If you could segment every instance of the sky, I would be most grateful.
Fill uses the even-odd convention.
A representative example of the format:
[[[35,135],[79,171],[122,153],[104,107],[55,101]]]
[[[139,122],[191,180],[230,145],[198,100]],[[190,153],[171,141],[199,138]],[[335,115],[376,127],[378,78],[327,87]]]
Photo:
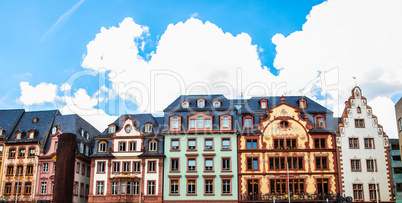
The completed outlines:
[[[397,138],[397,131],[394,106],[402,95],[402,12],[398,12],[402,5],[400,0],[323,0],[219,1],[136,1],[127,0],[111,1],[78,0],[74,1],[0,1],[0,8],[0,65],[2,76],[0,80],[0,109],[23,108],[30,110],[58,109],[64,114],[77,113],[101,131],[122,113],[152,113],[160,117],[162,110],[181,94],[223,94],[230,98],[260,96],[301,95],[310,97],[334,112],[334,116],[340,116],[354,86],[358,84],[386,133],[393,138]]]

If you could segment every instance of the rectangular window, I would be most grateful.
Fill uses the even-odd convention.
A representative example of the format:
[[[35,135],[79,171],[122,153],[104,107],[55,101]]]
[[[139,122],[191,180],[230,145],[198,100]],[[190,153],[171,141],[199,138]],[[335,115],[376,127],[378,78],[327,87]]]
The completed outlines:
[[[148,195],[155,195],[155,181],[148,181]]]
[[[151,141],[149,144],[149,151],[157,151],[157,142],[155,141]]]
[[[211,128],[211,119],[206,119],[205,122],[205,128]]]
[[[78,196],[79,185],[78,182],[74,182],[73,190],[73,194],[76,196]]]
[[[27,156],[31,157],[35,156],[35,148],[29,148],[29,155]]]
[[[97,182],[97,195],[103,195],[104,193],[104,182]]]
[[[187,193],[190,194],[196,194],[196,180],[194,179],[188,179],[187,182],[187,188],[188,186],[187,191]]]
[[[5,194],[11,194],[11,187],[12,187],[11,183],[6,183]]]
[[[19,151],[19,157],[23,157],[21,158],[25,157],[25,148],[20,148]]]
[[[258,170],[258,157],[254,157],[250,158],[247,158],[247,169],[250,170]]]
[[[156,162],[154,161],[149,161],[148,164],[148,172],[155,172],[155,168]]]
[[[112,182],[112,188],[110,189],[112,189],[111,193],[113,194],[111,195],[117,195],[117,188],[118,190],[117,182]]]
[[[211,139],[205,139],[205,150],[212,150],[213,148],[213,140]]]
[[[188,171],[195,171],[196,169],[196,160],[194,159],[188,159]]]
[[[363,185],[361,184],[353,184],[353,196],[354,200],[363,200]]]
[[[222,182],[222,193],[225,194],[231,194],[231,180],[229,179],[223,179]]]
[[[367,169],[368,172],[372,172],[377,171],[376,160],[371,159],[367,159],[366,161]]]
[[[361,170],[361,163],[359,159],[352,159],[351,162],[351,171],[356,172],[360,172]]]
[[[46,194],[46,190],[47,184],[46,182],[41,182],[41,194]]]
[[[399,117],[398,122],[399,131],[402,131],[402,119],[400,118]]]
[[[246,145],[247,149],[257,149],[257,139],[248,139],[247,142],[247,147]]]
[[[229,171],[231,170],[230,163],[231,165],[231,161],[230,157],[228,158],[222,158],[222,170],[225,171]]]
[[[286,179],[271,179],[270,182],[271,189],[271,193],[280,194],[285,194],[286,192]]]
[[[188,139],[188,150],[195,150],[196,148],[196,140],[194,139]]]
[[[120,162],[113,162],[113,172],[120,172]]]
[[[13,172],[14,166],[10,165],[8,166],[7,167],[7,175],[13,175]]]
[[[105,171],[105,162],[98,162],[98,168],[97,166],[98,170],[98,173],[104,173]]]
[[[13,148],[9,150],[9,158],[15,158],[16,149]]]
[[[130,142],[129,145],[129,150],[132,151],[136,151],[136,142]]]
[[[304,179],[289,179],[289,189],[291,193],[296,194],[304,194]]]
[[[172,121],[172,125],[174,129],[177,129],[178,127],[178,118],[173,118]]]
[[[364,128],[365,127],[364,120],[365,119],[355,119],[355,127],[358,128]]]
[[[123,172],[130,172],[130,162],[123,162]]]
[[[252,128],[252,119],[251,118],[248,118],[244,119],[244,128]]]
[[[370,200],[376,200],[377,198],[377,196],[376,191],[377,191],[379,190],[378,185],[377,183],[377,189],[375,184],[369,184],[369,192]]]
[[[48,172],[48,163],[44,163],[43,166],[42,172],[46,172],[44,173]]]
[[[76,163],[76,173],[78,174],[80,170],[80,163]]]
[[[214,193],[213,186],[213,181],[212,179],[208,179],[206,180],[205,181],[205,193],[208,194],[212,194]]]
[[[87,174],[86,172],[87,177],[90,177],[90,173],[91,167],[89,166],[87,166]],[[56,166],[57,165],[53,166],[56,167]]]
[[[170,194],[179,194],[179,181],[176,179],[172,180],[171,179],[170,186]]]
[[[139,172],[140,170],[140,162],[133,162],[133,172]]]
[[[130,195],[131,193],[131,182],[127,182],[127,194]]]
[[[222,139],[222,149],[226,150],[230,149],[230,139]]]
[[[30,182],[26,182],[25,185],[25,194],[31,194],[31,192],[32,186]]]
[[[315,148],[318,149],[325,149],[326,147],[326,139],[324,138],[315,138],[314,140]]]
[[[284,139],[274,139],[274,148],[278,150],[279,149],[285,149],[285,147],[284,142],[285,144]]]
[[[172,139],[171,142],[171,150],[179,150],[179,139]]]
[[[349,148],[352,149],[358,149],[359,148],[358,143],[358,138],[349,138]]]
[[[195,128],[196,126],[196,120],[194,119],[190,119],[190,128]]]
[[[86,166],[83,164],[81,168],[81,174],[84,175],[85,175]]]
[[[133,183],[133,195],[138,195],[139,193],[139,183],[140,182],[136,181],[134,182]]]
[[[80,183],[80,197],[83,197],[84,195],[85,190],[84,185],[84,183]]]
[[[286,149],[296,149],[296,139],[286,139]],[[325,142],[324,143],[325,145]]]
[[[15,183],[16,192],[17,194],[21,194],[21,182],[16,182],[18,183]]]
[[[374,143],[374,139],[372,138],[364,138],[365,146],[366,149],[373,149],[374,148],[373,145]]]
[[[270,157],[269,159],[270,165],[270,169],[273,170],[282,170],[286,169],[285,165],[286,165],[285,161],[285,157]]]
[[[316,169],[323,170],[329,169],[327,167],[327,157],[316,157]]]
[[[126,143],[124,142],[120,142],[119,145],[119,151],[126,151]]]
[[[172,158],[171,161],[171,171],[179,171],[179,159],[177,158]]]
[[[122,181],[124,182],[121,182],[120,193],[123,195],[127,194],[126,193],[126,182]]]
[[[98,152],[106,152],[106,143],[100,143],[99,146]]]
[[[54,194],[54,182],[52,182],[52,193],[50,194]]]
[[[213,171],[213,159],[205,159],[205,170],[208,171]]]
[[[22,175],[23,173],[23,165],[18,165],[17,168],[17,175]]]
[[[294,170],[302,170],[303,168],[303,157],[288,157],[287,159],[287,163],[289,167],[289,169]],[[271,168],[271,165],[270,166]]]

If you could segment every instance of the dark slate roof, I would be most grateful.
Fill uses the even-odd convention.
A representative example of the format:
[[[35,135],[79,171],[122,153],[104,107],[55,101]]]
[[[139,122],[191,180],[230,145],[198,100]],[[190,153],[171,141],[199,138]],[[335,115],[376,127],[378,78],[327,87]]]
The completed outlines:
[[[2,139],[7,139],[10,135],[14,129],[24,112],[25,112],[24,109],[11,109],[9,110],[0,110],[0,128],[4,129],[3,130],[3,132],[1,136],[0,137]]]
[[[165,107],[164,112],[179,111],[205,111],[212,110],[217,111],[230,110],[234,110],[233,103],[229,100],[222,94],[218,94],[216,95],[181,95],[166,108]],[[205,99],[205,101],[204,108],[199,108],[197,107],[197,103],[196,101],[200,98]],[[221,106],[218,108],[214,108],[213,105],[213,101],[216,101],[214,100],[218,100],[221,102]],[[189,102],[189,106],[187,109],[183,108],[182,108],[181,104],[184,100]]]
[[[123,123],[122,121],[129,115],[130,115],[131,118],[136,120],[135,125],[136,129],[142,132],[144,132],[145,126],[145,124],[150,123],[153,125],[154,129],[152,134],[157,133],[155,134],[160,134],[161,132],[160,128],[159,127],[159,123],[152,114],[123,114],[111,124],[113,124],[117,125],[116,130],[117,131],[121,128],[122,128]],[[107,128],[97,137],[105,137],[105,138],[113,136],[111,135],[113,134],[108,134],[108,128]]]
[[[93,137],[99,134],[100,132],[94,127],[85,120],[78,115],[74,114],[70,115],[59,115],[55,117],[55,120],[52,126],[53,127],[57,127],[60,123],[60,131],[63,133],[72,133],[76,135],[77,137],[77,143],[80,142],[84,142],[88,144],[89,145],[93,145]],[[50,147],[51,143],[51,136],[49,136],[47,140],[46,144],[44,148],[44,154],[45,152],[46,154]],[[84,131],[84,137],[81,136],[81,129],[85,130]],[[88,133],[89,135],[88,139],[86,139],[85,134]],[[51,134],[51,131],[48,133]]]
[[[238,113],[241,114],[261,113],[265,113],[265,109],[261,109],[260,106],[260,100],[263,99],[267,99],[268,101],[268,108],[271,108],[281,104],[281,97],[279,96],[269,96],[267,97],[253,97],[249,99],[248,100],[239,110]],[[307,108],[303,109],[303,112],[308,113],[334,113],[325,107],[321,105],[307,97],[297,96],[285,96],[285,103],[286,103],[292,106],[299,108],[299,104],[298,101],[302,98],[306,100],[306,102]]]
[[[45,141],[44,138],[46,138],[49,132],[53,122],[56,115],[60,115],[60,112],[57,110],[50,110],[48,111],[35,111],[25,112],[14,130],[6,142],[7,143],[30,142],[34,142]],[[18,130],[22,131],[21,140],[15,140],[15,132]],[[27,139],[29,130],[35,130],[34,139]],[[34,118],[36,118],[39,120],[35,123],[32,123]]]

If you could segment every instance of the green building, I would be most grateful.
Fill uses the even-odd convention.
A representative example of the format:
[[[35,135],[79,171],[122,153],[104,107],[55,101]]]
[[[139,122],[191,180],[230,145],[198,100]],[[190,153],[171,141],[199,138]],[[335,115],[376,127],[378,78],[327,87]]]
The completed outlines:
[[[390,145],[391,143],[390,152],[390,159],[392,171],[393,187],[391,185],[392,191],[396,199],[396,202],[398,202],[402,203],[402,167],[401,160],[399,143],[398,139],[390,139]]]

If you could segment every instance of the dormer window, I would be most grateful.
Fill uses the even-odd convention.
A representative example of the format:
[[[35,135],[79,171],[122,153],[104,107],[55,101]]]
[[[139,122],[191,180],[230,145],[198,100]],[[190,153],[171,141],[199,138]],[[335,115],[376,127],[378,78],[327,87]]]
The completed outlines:
[[[19,131],[17,132],[16,133],[16,138],[14,139],[21,139],[21,132]]]
[[[315,127],[318,128],[325,128],[325,119],[323,115],[317,115],[315,118]]]
[[[99,143],[98,148],[98,152],[106,152],[106,142],[104,141],[100,142]]]
[[[262,109],[266,109],[267,107],[267,100],[266,99],[262,99],[261,101],[260,99],[260,108]]]
[[[204,108],[205,106],[205,100],[201,98],[197,100],[197,107],[200,108]]]
[[[190,115],[188,119],[189,121],[188,126],[189,124],[189,129],[196,129],[194,128],[201,129],[211,129],[212,125],[212,116],[207,114],[201,114],[203,115],[197,114],[193,115]]]
[[[82,128],[80,132],[82,138],[83,136],[84,138],[84,130]]]
[[[148,123],[150,124],[146,124],[145,127],[145,132],[148,133],[152,132],[152,124]]]
[[[213,104],[214,108],[219,108],[221,106],[221,102],[217,100],[218,101],[214,101]]]
[[[52,129],[52,134],[55,134],[57,131],[57,127],[55,125]]]
[[[33,123],[37,123],[39,119],[40,118],[33,118],[33,122],[32,120]]]
[[[4,129],[0,128],[0,136],[4,135],[3,134],[3,130]]]
[[[357,107],[357,113],[361,113],[361,108],[359,107]]]
[[[306,100],[304,99],[300,99],[299,102],[299,108],[307,108],[306,104]]]
[[[243,122],[244,129],[245,128],[252,128],[253,126],[253,117],[249,115],[247,116],[245,116]]]
[[[86,135],[86,139],[89,139],[89,133],[87,131]]]
[[[116,129],[116,126],[112,125],[110,127],[109,125],[108,132],[109,133],[115,133]]]
[[[199,116],[197,120],[197,124],[198,128],[203,128],[204,120],[202,116]]]
[[[170,130],[180,130],[181,128],[181,117],[179,116],[173,116],[171,117],[170,118]]]
[[[157,151],[157,141],[153,140],[149,142],[149,151]]]
[[[231,116],[229,115],[224,115],[220,116],[220,127],[221,125],[220,129],[223,130],[230,130],[231,128]]]
[[[32,130],[28,132],[28,139],[33,139],[34,137],[34,133],[36,133]]]
[[[183,101],[182,104],[182,108],[187,109],[189,106],[189,102],[187,101]]]
[[[178,128],[178,118],[173,118],[173,128],[176,129]]]
[[[130,133],[131,131],[131,125],[126,125],[125,129],[126,133]]]

